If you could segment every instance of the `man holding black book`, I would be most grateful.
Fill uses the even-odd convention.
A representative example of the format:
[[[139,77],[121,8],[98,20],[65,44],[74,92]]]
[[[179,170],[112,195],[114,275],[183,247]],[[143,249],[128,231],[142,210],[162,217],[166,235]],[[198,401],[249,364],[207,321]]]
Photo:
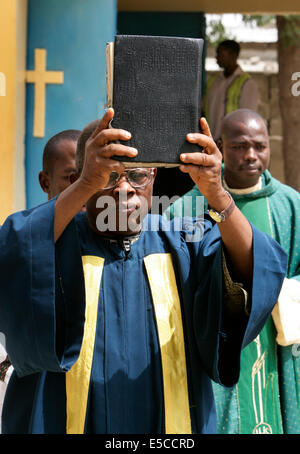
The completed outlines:
[[[203,133],[188,133],[187,140],[202,147],[205,153],[181,154],[181,170],[190,175],[210,204],[214,218],[223,221],[215,224],[208,217],[202,226],[203,239],[188,242],[186,229],[177,230],[173,223],[165,223],[160,216],[146,215],[150,207],[155,168],[125,168],[119,157],[134,158],[139,151],[126,145],[132,134],[124,130],[108,128],[115,112],[110,108],[87,140],[77,152],[83,154],[76,181],[56,198],[32,210],[13,215],[7,219],[0,232],[1,295],[0,328],[6,335],[8,352],[15,370],[10,382],[4,412],[3,433],[69,433],[146,434],[165,433],[172,434],[215,433],[216,419],[211,379],[226,386],[233,386],[238,381],[240,350],[255,338],[272,310],[278,296],[286,270],[286,255],[276,242],[250,225],[221,185],[221,154],[211,137],[205,119],[201,125]],[[16,289],[13,283],[16,275],[20,278]],[[84,204],[87,213],[78,213]]]

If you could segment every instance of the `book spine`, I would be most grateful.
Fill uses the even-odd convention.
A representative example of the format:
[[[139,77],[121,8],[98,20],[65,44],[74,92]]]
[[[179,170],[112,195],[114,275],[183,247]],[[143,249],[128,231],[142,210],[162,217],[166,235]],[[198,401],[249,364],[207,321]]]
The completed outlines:
[[[106,46],[106,103],[104,107],[105,111],[109,108],[113,107],[113,78],[114,56],[114,44],[113,42],[109,42]]]

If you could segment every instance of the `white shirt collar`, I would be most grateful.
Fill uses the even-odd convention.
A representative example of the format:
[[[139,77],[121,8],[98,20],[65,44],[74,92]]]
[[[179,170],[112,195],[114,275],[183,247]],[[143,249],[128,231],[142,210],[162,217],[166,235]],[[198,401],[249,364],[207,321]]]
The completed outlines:
[[[260,175],[258,182],[253,186],[246,188],[240,189],[230,188],[227,184],[224,178],[223,176],[223,187],[228,191],[234,194],[240,195],[249,194],[257,191],[262,189],[262,178]]]

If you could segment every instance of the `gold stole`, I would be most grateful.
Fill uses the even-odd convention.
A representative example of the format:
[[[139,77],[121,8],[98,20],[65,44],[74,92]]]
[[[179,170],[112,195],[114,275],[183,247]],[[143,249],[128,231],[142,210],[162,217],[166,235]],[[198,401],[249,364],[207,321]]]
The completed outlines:
[[[67,420],[67,425],[66,430],[67,434],[83,434],[84,430],[90,380],[96,331],[98,305],[101,279],[104,263],[104,258],[93,256],[83,256],[82,258],[85,282],[86,299],[85,320],[83,339],[80,354],[78,359],[69,372],[66,373]]]
[[[165,422],[165,434],[191,434],[191,430],[185,350],[180,300],[178,293],[172,259],[170,254],[153,254],[144,258],[148,278],[152,295],[155,311],[161,352],[164,394]],[[79,358],[66,376],[67,414],[67,434],[83,434],[84,430],[95,339],[100,285],[104,263],[104,259],[96,256],[82,256],[86,293],[86,318],[82,345]]]

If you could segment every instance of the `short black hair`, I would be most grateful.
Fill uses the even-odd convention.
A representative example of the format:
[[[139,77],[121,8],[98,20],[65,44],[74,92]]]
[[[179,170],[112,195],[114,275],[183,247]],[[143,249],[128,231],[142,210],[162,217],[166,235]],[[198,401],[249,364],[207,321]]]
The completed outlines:
[[[52,164],[57,152],[57,147],[60,142],[65,140],[77,142],[81,132],[80,130],[71,129],[69,130],[65,130],[58,133],[50,138],[46,144],[44,148],[43,155],[43,171],[47,173],[51,172],[52,168]]]
[[[232,40],[225,40],[221,42],[220,42],[218,46],[219,47],[223,47],[229,50],[237,57],[239,56],[240,52],[240,46],[236,41]]]
[[[82,131],[79,137],[77,142],[76,157],[76,169],[78,174],[80,174],[82,170],[84,161],[85,153],[85,147],[86,143],[89,138],[98,127],[100,123],[100,119],[96,120],[95,120],[87,125]]]

